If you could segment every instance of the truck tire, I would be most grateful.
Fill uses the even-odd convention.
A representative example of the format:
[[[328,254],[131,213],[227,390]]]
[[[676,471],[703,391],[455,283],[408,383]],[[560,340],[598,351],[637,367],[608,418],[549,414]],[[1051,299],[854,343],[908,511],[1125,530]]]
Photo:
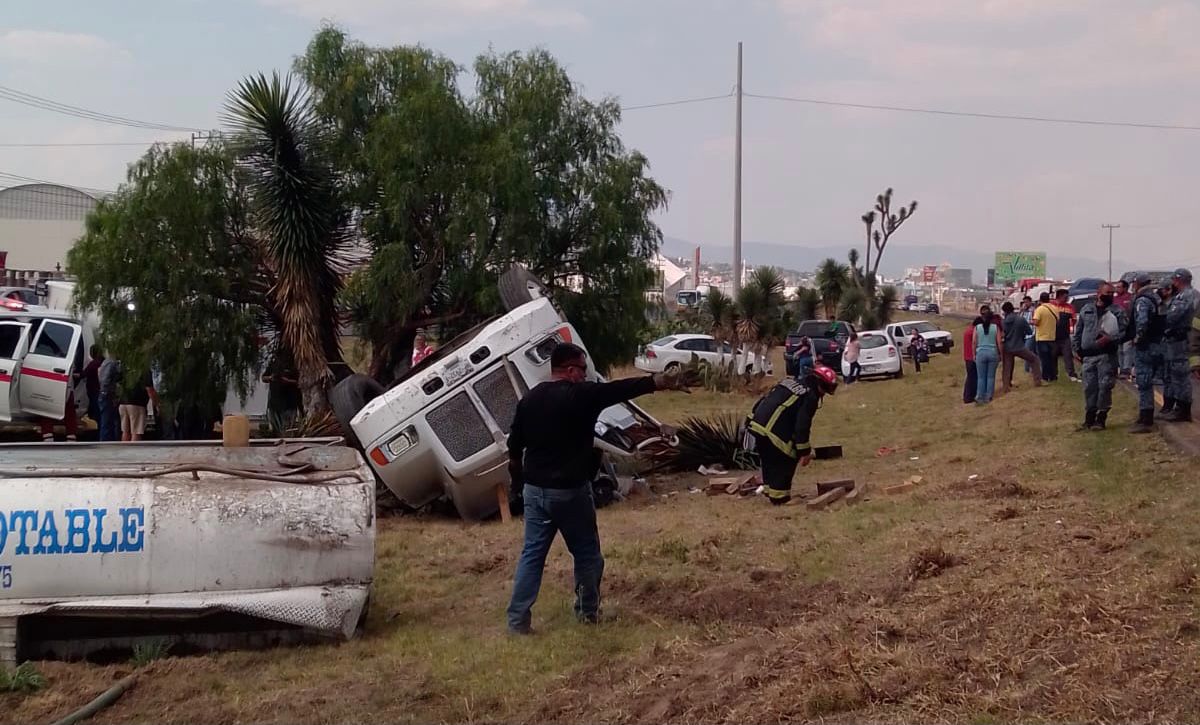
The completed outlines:
[[[525,268],[519,267],[511,267],[501,275],[498,281],[498,291],[503,304],[507,311],[511,311],[533,300],[544,297],[550,297],[549,288],[535,275]]]
[[[362,445],[351,428],[350,421],[366,404],[384,392],[383,386],[371,377],[363,374],[354,374],[345,378],[329,391],[329,402],[333,412],[341,427],[345,440],[349,445],[362,450]]]

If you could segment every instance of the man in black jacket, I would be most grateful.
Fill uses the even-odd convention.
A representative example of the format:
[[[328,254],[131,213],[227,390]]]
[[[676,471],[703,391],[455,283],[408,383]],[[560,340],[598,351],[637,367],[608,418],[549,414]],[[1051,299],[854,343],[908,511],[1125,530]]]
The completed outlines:
[[[509,468],[511,477],[510,502],[524,508],[524,546],[515,572],[512,596],[507,612],[508,630],[516,634],[531,634],[531,611],[539,592],[545,561],[556,534],[560,533],[573,558],[576,596],[575,613],[580,622],[598,622],[600,602],[599,589],[604,567],[591,488],[600,460],[594,445],[595,428],[600,413],[609,407],[658,390],[682,388],[679,375],[662,374],[603,383],[586,381],[587,361],[584,349],[565,342],[553,348],[550,361],[552,380],[537,385],[518,403],[508,440]]]
[[[812,369],[801,379],[786,379],[772,388],[754,407],[749,424],[749,430],[755,437],[755,448],[761,460],[763,480],[768,498],[774,506],[789,502],[792,480],[798,466],[806,466],[811,461],[812,451],[809,439],[812,421],[823,395],[835,393],[837,385],[836,372],[825,366],[819,365]]]

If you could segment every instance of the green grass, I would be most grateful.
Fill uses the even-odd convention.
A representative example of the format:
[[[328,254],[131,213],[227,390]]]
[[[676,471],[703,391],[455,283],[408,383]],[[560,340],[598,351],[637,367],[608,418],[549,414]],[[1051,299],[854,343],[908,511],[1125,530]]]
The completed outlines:
[[[962,353],[935,357],[921,375],[843,387],[823,403],[814,425],[813,444],[842,444],[842,460],[816,462],[796,475],[794,491],[809,492],[818,479],[848,477],[871,484],[871,498],[856,506],[809,513],[803,505],[773,508],[760,499],[688,493],[703,477],[692,474],[655,478],[656,495],[606,508],[599,513],[606,567],[606,600],[618,613],[618,621],[587,628],[574,623],[570,558],[560,541],[551,553],[530,639],[507,636],[503,616],[522,532],[518,523],[473,525],[431,517],[381,520],[372,608],[365,635],[346,644],[180,658],[114,706],[113,719],[179,721],[186,713],[204,712],[214,720],[276,720],[501,721],[555,719],[537,708],[559,704],[563,688],[581,687],[590,701],[572,720],[620,719],[620,709],[600,702],[614,688],[649,688],[665,652],[697,650],[759,636],[758,650],[784,636],[755,629],[755,621],[697,621],[673,610],[676,592],[718,589],[786,599],[795,583],[874,591],[901,578],[911,555],[930,545],[954,554],[967,552],[966,565],[922,585],[942,594],[891,610],[870,610],[869,616],[920,617],[923,606],[985,591],[1029,590],[1051,614],[1070,598],[1075,562],[1064,557],[1053,516],[1102,528],[1101,536],[1130,532],[1126,566],[1113,571],[1170,579],[1200,561],[1200,483],[1187,463],[1178,462],[1157,436],[1130,437],[1122,430],[1134,413],[1131,397],[1118,390],[1109,432],[1074,433],[1082,408],[1082,386],[1064,381],[1035,391],[1023,377],[1018,390],[983,408],[961,404]],[[754,394],[657,394],[638,401],[666,422],[716,412],[748,413]],[[834,681],[816,690],[794,715],[815,717],[868,707],[857,691]],[[1033,711],[1006,718],[990,698],[946,700],[946,718],[979,722],[1043,718]],[[57,681],[24,699],[0,721],[49,720]],[[994,500],[962,495],[974,481],[1012,480],[1034,492],[1034,498]],[[1017,567],[988,552],[1035,526]],[[890,712],[880,708],[859,719],[922,720],[941,710]],[[928,699],[939,691],[938,666],[911,672]],[[995,622],[946,624],[966,638],[992,636]],[[882,490],[917,474],[925,480],[914,492],[888,497]],[[93,672],[87,664],[63,665],[63,680]],[[910,644],[913,651],[941,645],[931,634]],[[993,524],[991,514],[1010,507],[1017,518]],[[779,573],[784,579],[756,581],[749,574],[761,570]],[[189,711],[164,709],[170,698],[190,702]],[[1063,507],[1047,521],[1038,518],[1040,508]],[[707,683],[691,694],[698,697],[719,684]],[[807,640],[798,650],[824,648]],[[877,457],[882,445],[897,451]],[[771,676],[800,676],[785,669]]]
[[[27,694],[36,692],[44,687],[46,683],[45,679],[31,662],[25,662],[10,670],[0,668],[0,692],[23,694]]]

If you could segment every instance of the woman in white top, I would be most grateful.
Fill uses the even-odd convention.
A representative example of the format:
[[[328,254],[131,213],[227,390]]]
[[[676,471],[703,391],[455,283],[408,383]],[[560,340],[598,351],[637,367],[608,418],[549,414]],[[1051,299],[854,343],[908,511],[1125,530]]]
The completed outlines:
[[[849,374],[844,377],[846,384],[851,384],[857,381],[861,374],[861,366],[859,362],[859,358],[861,349],[861,344],[856,333],[852,332],[844,350],[843,358],[849,367]]]

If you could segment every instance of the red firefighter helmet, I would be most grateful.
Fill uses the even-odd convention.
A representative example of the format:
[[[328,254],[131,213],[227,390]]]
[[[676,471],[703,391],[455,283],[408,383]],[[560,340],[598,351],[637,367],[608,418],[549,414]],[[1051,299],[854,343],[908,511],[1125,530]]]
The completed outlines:
[[[812,370],[811,376],[814,380],[822,394],[834,394],[838,385],[838,380],[836,372],[831,368],[827,366],[818,364]]]

